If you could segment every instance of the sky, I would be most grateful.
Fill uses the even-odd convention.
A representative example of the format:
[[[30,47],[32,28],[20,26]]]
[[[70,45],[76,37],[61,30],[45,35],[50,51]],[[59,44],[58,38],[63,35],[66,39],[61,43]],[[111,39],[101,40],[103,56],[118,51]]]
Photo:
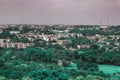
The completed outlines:
[[[109,25],[120,25],[120,0],[0,0],[0,24],[76,24],[83,25],[81,24],[90,25],[99,25],[101,20],[101,24],[103,25],[106,25],[108,21]]]

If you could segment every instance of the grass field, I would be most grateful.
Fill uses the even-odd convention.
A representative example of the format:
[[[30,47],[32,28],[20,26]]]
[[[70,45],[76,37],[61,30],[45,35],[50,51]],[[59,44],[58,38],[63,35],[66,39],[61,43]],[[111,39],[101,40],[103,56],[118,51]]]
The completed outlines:
[[[107,65],[100,65],[98,66],[99,70],[100,71],[101,71],[106,74],[113,74],[119,72],[120,72],[120,66]]]

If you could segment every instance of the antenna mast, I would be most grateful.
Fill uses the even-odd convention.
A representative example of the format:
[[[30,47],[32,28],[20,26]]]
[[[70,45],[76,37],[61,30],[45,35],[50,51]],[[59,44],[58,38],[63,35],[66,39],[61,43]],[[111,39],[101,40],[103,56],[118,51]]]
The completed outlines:
[[[101,18],[100,20],[100,26],[101,24]]]

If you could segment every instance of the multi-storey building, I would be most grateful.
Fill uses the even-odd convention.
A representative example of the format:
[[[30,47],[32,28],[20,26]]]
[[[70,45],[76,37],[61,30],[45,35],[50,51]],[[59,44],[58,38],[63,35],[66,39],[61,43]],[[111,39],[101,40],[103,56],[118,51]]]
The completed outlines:
[[[29,47],[30,46],[34,46],[34,44],[30,43],[0,43],[0,47],[11,48],[23,49]]]

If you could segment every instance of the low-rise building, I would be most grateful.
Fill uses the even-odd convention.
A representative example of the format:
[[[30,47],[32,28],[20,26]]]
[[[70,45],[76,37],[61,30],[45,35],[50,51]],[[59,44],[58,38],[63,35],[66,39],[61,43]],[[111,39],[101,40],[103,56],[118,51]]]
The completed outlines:
[[[57,35],[44,35],[43,38],[43,40],[47,41],[51,41],[56,40],[58,39]]]
[[[2,28],[1,30],[0,28],[0,35],[3,31]]]
[[[19,31],[10,31],[10,34],[19,34],[21,32]]]
[[[7,42],[7,43],[11,41],[10,39],[0,39],[0,43],[4,43]]]
[[[34,45],[33,43],[0,43],[0,47],[1,47],[5,48],[3,47],[8,48],[12,48],[23,49],[31,46],[35,46]]]
[[[74,37],[75,35],[76,37],[76,33],[70,33],[70,36]]]
[[[96,36],[85,36],[89,39],[92,40],[96,39]]]
[[[57,38],[64,37],[69,37],[69,34],[61,33],[63,34],[58,34],[57,36],[59,37]]]
[[[104,43],[105,42],[105,38],[103,37],[98,39],[98,43]]]
[[[70,44],[72,42],[69,40],[58,40],[57,43],[61,45]]]
[[[60,66],[64,65],[63,64],[62,60],[58,60],[58,63],[56,63]]]
[[[47,35],[44,35],[43,38],[43,40],[48,41],[49,41],[49,39]]]
[[[106,25],[101,25],[100,28],[105,29],[109,27]]]
[[[115,42],[115,45],[118,46],[120,45],[120,42]]]
[[[84,37],[82,33],[78,33],[77,36],[77,38],[84,38]]]
[[[107,45],[110,45],[110,42],[106,42]]]
[[[90,45],[86,44],[82,44],[84,45],[77,45],[78,50],[79,49],[84,48],[90,48]]]

